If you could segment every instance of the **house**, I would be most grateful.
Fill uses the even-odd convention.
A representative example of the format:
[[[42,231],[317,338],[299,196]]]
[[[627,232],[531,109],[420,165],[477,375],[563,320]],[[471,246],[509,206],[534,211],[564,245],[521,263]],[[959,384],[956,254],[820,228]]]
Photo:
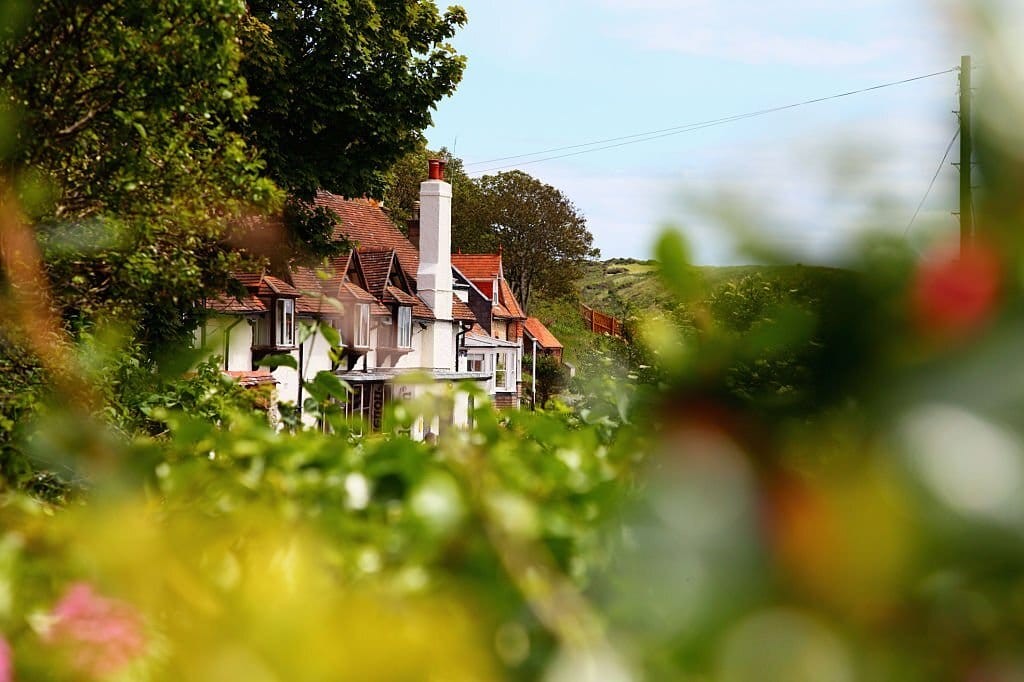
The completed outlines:
[[[456,289],[457,296],[466,296],[465,301],[475,313],[478,321],[465,338],[467,366],[490,373],[492,377],[489,389],[498,408],[519,408],[522,396],[523,323],[527,320],[504,275],[501,252],[494,254],[452,254],[452,263],[458,278],[465,287]]]
[[[300,372],[307,380],[324,370],[334,373],[352,388],[344,410],[371,429],[380,429],[384,406],[394,399],[438,395],[464,381],[474,382],[499,407],[518,407],[521,382],[522,324],[526,319],[501,274],[500,253],[496,263],[497,276],[477,283],[453,265],[451,250],[451,187],[443,178],[444,163],[431,161],[429,179],[422,183],[414,245],[391,221],[378,201],[346,198],[320,191],[314,202],[330,209],[340,217],[333,236],[354,245],[352,250],[316,269],[294,265],[279,273],[241,273],[235,276],[244,291],[205,302],[209,316],[199,334],[204,345],[223,354],[225,372],[253,372],[267,354],[290,354],[300,370],[281,365],[272,371],[280,400],[292,402],[302,410],[304,398]],[[411,434],[419,439],[453,425],[469,424],[473,406],[471,394],[458,390],[448,414],[418,421]],[[333,354],[323,329],[326,324],[343,340],[341,354]],[[427,381],[414,384],[398,380],[414,375]],[[218,346],[209,346],[215,335]]]

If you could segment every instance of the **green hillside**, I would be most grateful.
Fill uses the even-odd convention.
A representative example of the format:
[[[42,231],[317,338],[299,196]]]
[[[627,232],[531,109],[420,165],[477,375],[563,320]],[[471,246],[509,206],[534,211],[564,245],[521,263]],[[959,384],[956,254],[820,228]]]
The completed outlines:
[[[672,307],[674,302],[663,286],[658,273],[658,264],[654,261],[640,261],[628,259],[613,259],[589,264],[578,285],[582,302],[603,312],[623,318],[647,311],[664,310]],[[737,282],[750,275],[760,275],[796,292],[818,291],[828,288],[850,274],[845,270],[816,266],[796,265],[752,265],[719,267],[705,266],[692,266],[696,276],[707,294],[730,282]]]

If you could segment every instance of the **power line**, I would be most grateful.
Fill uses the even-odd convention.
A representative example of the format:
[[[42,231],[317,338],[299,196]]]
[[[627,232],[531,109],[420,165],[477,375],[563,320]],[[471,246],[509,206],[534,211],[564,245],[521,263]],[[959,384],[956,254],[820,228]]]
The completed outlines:
[[[518,163],[467,172],[474,175],[595,152],[653,140],[787,110],[906,84],[956,72],[958,67],[945,70],[827,96],[760,110],[657,130],[538,151],[465,164],[467,168],[471,166],[476,166],[570,150],[582,150]]]
[[[912,227],[931,192],[940,173],[945,165],[951,151],[960,134],[960,130],[958,129],[951,140],[926,191],[919,204],[910,222],[904,232],[904,237],[906,237]]]

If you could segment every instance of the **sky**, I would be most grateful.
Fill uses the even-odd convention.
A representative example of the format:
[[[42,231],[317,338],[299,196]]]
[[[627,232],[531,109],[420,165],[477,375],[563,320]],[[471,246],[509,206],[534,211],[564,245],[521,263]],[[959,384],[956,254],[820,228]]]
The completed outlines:
[[[461,0],[470,20],[452,42],[468,59],[467,71],[455,94],[439,104],[427,136],[431,148],[447,147],[476,174],[512,165],[561,190],[584,214],[602,257],[650,258],[656,237],[665,226],[676,226],[688,237],[695,262],[709,265],[749,262],[752,256],[735,248],[736,225],[800,262],[837,262],[866,227],[904,234],[956,131],[957,73],[950,73],[900,86],[604,150],[534,163],[545,155],[493,162],[499,158],[681,126],[794,103],[950,69],[969,48],[950,0],[712,0]],[[947,163],[907,237],[914,243],[936,233],[956,234],[956,169]],[[949,161],[957,161],[956,144]]]

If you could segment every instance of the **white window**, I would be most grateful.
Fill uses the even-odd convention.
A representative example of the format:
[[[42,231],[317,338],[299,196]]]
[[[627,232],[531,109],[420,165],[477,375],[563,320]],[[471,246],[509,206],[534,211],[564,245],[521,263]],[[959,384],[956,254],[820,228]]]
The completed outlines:
[[[507,388],[508,371],[507,370],[507,361],[506,354],[502,352],[498,352],[495,357],[495,366],[494,377],[495,387],[499,389],[503,389]]]
[[[354,345],[358,347],[365,347],[369,346],[370,309],[368,304],[358,304],[356,307],[356,327],[354,331]]]
[[[467,371],[472,372],[484,372],[484,357],[480,355],[472,355],[467,357]]]
[[[412,323],[411,308],[403,306],[398,308],[397,341],[397,346],[401,348],[410,348],[412,345]]]
[[[295,337],[294,300],[290,299],[277,299],[276,306],[276,342],[278,346],[293,346]]]

